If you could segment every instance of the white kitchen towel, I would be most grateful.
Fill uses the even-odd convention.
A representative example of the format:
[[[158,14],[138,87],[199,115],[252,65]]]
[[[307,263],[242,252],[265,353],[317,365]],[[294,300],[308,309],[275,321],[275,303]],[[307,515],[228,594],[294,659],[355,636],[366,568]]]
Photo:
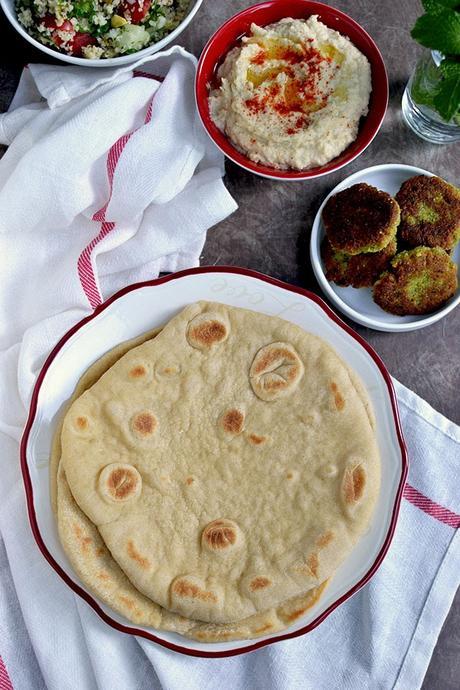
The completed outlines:
[[[0,296],[0,350],[15,345],[29,328],[69,310],[78,311],[80,316],[127,283],[155,277],[161,272],[197,265],[207,230],[236,209],[236,204],[223,185],[223,157],[206,134],[198,118],[194,98],[195,58],[180,47],[176,47],[117,70],[31,65],[25,69],[9,112],[0,116],[0,143],[10,146],[0,163],[0,265],[2,282]],[[43,289],[51,280],[55,290]]]
[[[0,665],[0,688],[9,690],[7,673],[15,690],[161,690],[388,690],[416,690],[422,683],[437,638],[460,579],[460,475],[458,467],[460,452],[460,429],[432,409],[427,403],[395,381],[396,390],[411,466],[395,536],[383,564],[368,585],[329,616],[317,629],[305,636],[273,645],[243,656],[208,660],[181,656],[146,641],[114,631],[101,621],[89,606],[65,586],[39,553],[29,528],[15,441],[3,436],[2,473],[9,478],[1,486],[0,531],[5,545],[0,545],[0,651],[7,671]],[[12,386],[6,396],[10,398],[14,391]]]

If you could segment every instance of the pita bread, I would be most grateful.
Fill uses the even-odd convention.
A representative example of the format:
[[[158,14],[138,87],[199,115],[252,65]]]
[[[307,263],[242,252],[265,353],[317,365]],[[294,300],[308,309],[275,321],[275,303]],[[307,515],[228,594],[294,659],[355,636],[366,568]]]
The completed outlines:
[[[62,462],[70,489],[79,506],[96,526],[118,565],[142,594],[169,610],[192,619],[227,624],[278,606],[284,601],[321,584],[335,571],[368,525],[379,489],[379,462],[377,446],[366,409],[343,362],[324,341],[281,319],[213,303],[196,303],[174,318],[155,339],[130,350],[70,407],[62,428]]]
[[[63,469],[60,465],[61,446],[60,439],[62,423],[55,433],[50,466],[50,479],[55,492],[58,529],[62,545],[75,571],[84,585],[103,602],[135,624],[175,632],[203,642],[228,641],[238,639],[251,639],[281,631],[303,616],[319,599],[328,582],[326,582],[304,594],[289,600],[276,609],[268,610],[231,625],[203,624],[167,611],[140,593],[131,583],[112,557],[96,528],[76,504],[68,486]],[[121,344],[109,352],[91,366],[79,381],[69,405],[87,389],[93,385],[117,360],[132,348],[154,337],[162,329],[158,329]]]

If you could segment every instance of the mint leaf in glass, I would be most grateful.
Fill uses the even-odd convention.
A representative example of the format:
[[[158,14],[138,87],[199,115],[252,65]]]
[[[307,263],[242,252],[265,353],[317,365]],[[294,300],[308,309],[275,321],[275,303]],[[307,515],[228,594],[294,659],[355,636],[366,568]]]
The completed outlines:
[[[450,9],[443,9],[435,13],[422,15],[416,22],[411,32],[411,36],[422,45],[429,48],[434,49],[446,54],[460,55],[460,13]]]
[[[449,77],[458,75],[460,72],[460,59],[452,58],[446,58],[440,63],[439,68],[441,72],[442,76],[447,78]]]
[[[457,78],[452,78],[444,80],[440,86],[437,94],[434,96],[433,103],[436,109],[444,120],[447,122],[455,118],[458,123],[458,113],[460,101],[460,76]]]

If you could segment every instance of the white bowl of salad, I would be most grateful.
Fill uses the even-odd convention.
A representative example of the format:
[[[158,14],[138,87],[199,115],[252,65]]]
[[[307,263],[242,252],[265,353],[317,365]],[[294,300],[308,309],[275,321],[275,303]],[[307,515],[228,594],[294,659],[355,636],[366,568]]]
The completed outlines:
[[[179,35],[193,19],[203,0],[0,0],[0,4],[10,22],[22,37],[39,49],[52,57],[74,64],[85,66],[104,67],[117,66],[128,63],[162,49]]]

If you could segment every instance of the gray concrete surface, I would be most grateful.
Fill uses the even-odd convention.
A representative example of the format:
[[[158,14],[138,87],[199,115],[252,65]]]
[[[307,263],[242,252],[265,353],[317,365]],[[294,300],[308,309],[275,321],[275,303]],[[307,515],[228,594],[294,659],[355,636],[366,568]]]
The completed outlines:
[[[441,147],[423,142],[410,132],[402,123],[400,103],[405,84],[421,49],[410,39],[409,30],[422,10],[418,0],[408,0],[375,2],[371,0],[335,0],[334,5],[356,19],[375,39],[385,59],[390,79],[390,106],[380,133],[364,154],[344,169],[318,180],[289,184],[258,178],[227,161],[226,185],[239,203],[239,211],[209,232],[202,258],[202,264],[225,264],[249,267],[320,293],[311,269],[308,253],[310,229],[315,214],[323,198],[345,175],[374,164],[397,162],[423,167],[460,186],[460,144]],[[460,424],[460,308],[441,321],[421,331],[403,334],[385,334],[351,324],[381,355],[391,374],[428,401],[433,407]],[[460,597],[458,593],[441,633],[423,685],[423,690],[460,690]],[[0,110],[6,109],[14,91],[22,66],[29,61],[44,61],[42,56],[16,35],[2,15],[0,21]],[[254,2],[243,0],[206,0],[193,23],[181,37],[179,43],[198,55],[210,35],[228,17]]]

